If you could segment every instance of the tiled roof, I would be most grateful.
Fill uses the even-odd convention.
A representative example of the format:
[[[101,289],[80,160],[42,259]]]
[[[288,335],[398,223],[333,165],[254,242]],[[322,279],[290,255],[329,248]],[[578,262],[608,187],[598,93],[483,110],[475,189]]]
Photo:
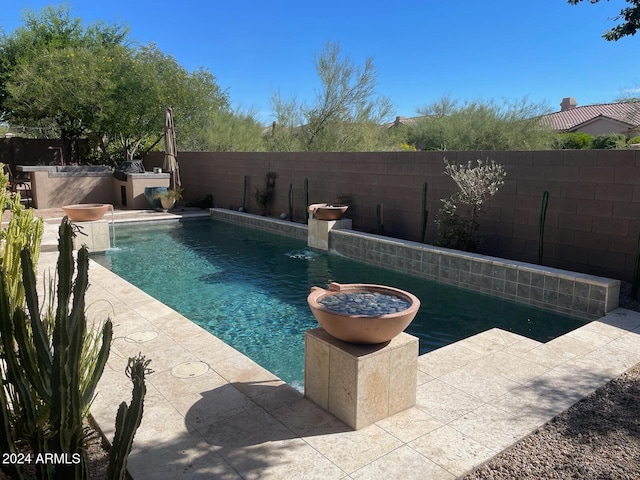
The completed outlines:
[[[580,106],[570,109],[549,114],[542,117],[543,122],[548,123],[556,130],[563,131],[571,131],[580,125],[584,124],[599,118],[608,118],[626,124],[630,128],[640,125],[640,102],[623,102],[615,103],[599,104]]]

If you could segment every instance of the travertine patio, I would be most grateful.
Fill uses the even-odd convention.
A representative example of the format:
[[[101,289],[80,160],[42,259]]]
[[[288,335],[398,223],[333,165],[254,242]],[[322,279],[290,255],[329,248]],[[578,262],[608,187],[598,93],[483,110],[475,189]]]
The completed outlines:
[[[258,365],[179,314],[92,261],[87,301],[89,318],[102,319],[109,315],[115,323],[112,353],[91,411],[107,438],[112,438],[117,404],[130,401],[131,385],[124,373],[127,358],[140,352],[152,359],[144,415],[128,465],[134,479],[206,478],[237,479],[245,478],[304,479],[455,478],[481,464],[619,374],[640,362],[640,313],[619,309],[570,333],[544,344],[496,328],[419,357],[417,406],[355,432]],[[40,273],[55,266],[58,220],[49,219],[40,264]]]

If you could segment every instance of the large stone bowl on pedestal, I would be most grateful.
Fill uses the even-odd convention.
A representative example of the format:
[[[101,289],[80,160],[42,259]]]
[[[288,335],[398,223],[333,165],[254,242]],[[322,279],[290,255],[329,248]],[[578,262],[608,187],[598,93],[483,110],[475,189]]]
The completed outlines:
[[[309,205],[308,209],[310,214],[315,218],[319,220],[323,220],[328,221],[337,220],[341,219],[349,207],[346,205],[338,205],[323,203]]]
[[[311,311],[322,328],[333,337],[346,342],[360,344],[375,344],[387,342],[405,330],[414,318],[420,306],[420,300],[411,293],[393,287],[371,284],[341,284],[332,282],[327,290],[313,286],[307,300]]]
[[[113,208],[111,204],[74,204],[62,206],[64,212],[72,222],[83,222],[99,220],[106,214],[106,212]]]

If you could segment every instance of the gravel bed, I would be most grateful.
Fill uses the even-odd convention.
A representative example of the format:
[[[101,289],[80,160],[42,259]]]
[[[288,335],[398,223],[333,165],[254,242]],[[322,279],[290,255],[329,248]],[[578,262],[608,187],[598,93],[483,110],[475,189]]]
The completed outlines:
[[[471,474],[464,476],[464,480],[495,479],[583,479],[587,480],[640,479],[640,363],[626,373],[615,379],[553,419],[545,425],[507,450],[501,453]],[[623,282],[621,290],[620,307],[640,312],[640,302],[630,296],[630,285]]]

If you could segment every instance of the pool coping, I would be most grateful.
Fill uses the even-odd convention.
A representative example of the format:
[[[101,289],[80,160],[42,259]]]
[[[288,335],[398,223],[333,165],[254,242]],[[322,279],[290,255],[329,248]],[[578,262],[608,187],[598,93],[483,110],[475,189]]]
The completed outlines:
[[[269,478],[376,479],[385,477],[413,479],[431,478],[452,479],[469,472],[528,434],[600,386],[640,362],[640,313],[621,309],[545,344],[495,328],[419,357],[417,406],[354,432],[266,370],[176,312],[98,264],[90,262],[90,286],[87,294],[88,318],[99,320],[110,314],[115,326],[112,352],[90,411],[108,439],[113,436],[115,413],[120,402],[130,400],[130,384],[123,373],[128,356],[141,352],[151,359],[155,372],[148,376],[145,412],[127,465],[133,478]],[[177,367],[196,362],[208,365],[207,373],[190,377],[171,375]],[[39,262],[40,273],[54,266],[57,254],[44,250]],[[48,242],[55,240],[51,226],[45,226],[45,236]]]
[[[597,319],[618,307],[621,281],[613,279],[467,252],[351,230],[330,230],[329,235],[329,250],[333,253],[355,260],[474,291],[589,320]],[[307,225],[223,209],[211,209],[211,218],[304,240],[307,240]]]

